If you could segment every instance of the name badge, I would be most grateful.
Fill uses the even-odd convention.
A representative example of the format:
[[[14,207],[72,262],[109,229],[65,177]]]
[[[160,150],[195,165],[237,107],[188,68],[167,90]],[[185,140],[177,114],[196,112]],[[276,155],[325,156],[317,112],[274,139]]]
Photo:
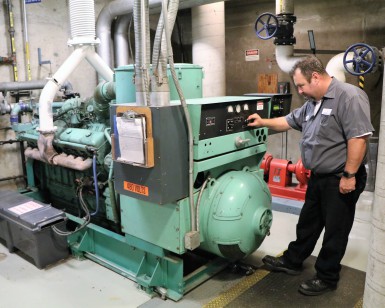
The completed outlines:
[[[322,115],[330,115],[332,111],[332,109],[326,108],[325,107],[322,111]]]

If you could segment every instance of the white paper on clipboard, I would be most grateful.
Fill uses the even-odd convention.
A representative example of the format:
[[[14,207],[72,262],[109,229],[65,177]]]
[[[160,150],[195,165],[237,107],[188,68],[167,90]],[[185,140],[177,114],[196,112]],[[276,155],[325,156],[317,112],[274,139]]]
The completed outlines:
[[[117,117],[116,122],[118,134],[119,138],[118,137],[120,151],[120,155],[117,159],[121,161],[139,164],[145,164],[145,154],[146,132],[146,122],[145,117],[139,117],[131,118]]]

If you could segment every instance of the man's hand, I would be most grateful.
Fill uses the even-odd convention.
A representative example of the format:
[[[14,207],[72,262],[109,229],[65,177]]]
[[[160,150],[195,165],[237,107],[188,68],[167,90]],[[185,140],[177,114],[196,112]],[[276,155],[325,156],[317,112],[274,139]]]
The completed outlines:
[[[259,127],[263,126],[262,122],[262,118],[256,113],[255,113],[251,115],[246,119],[250,122],[248,122],[248,126],[255,127]]]
[[[341,194],[346,194],[351,192],[355,190],[356,188],[356,181],[355,177],[350,178],[342,177],[341,178],[339,188]]]
[[[290,127],[287,122],[285,118],[286,117],[270,118],[272,119],[266,118],[262,118],[256,113],[254,113],[247,118],[248,123],[247,125],[251,127],[266,127],[280,132],[282,131],[286,131],[291,128]]]

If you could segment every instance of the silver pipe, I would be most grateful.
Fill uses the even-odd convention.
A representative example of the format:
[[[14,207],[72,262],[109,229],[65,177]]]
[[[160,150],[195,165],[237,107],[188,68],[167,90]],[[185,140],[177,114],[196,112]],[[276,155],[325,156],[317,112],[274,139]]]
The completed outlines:
[[[129,57],[129,48],[128,35],[130,35],[128,32],[129,25],[132,18],[132,14],[128,14],[123,16],[118,17],[115,24],[114,43],[115,63],[116,67],[127,65],[133,62],[133,59]]]
[[[276,0],[276,15],[293,15],[294,13],[294,0]]]
[[[48,78],[44,80],[27,81],[11,82],[1,82],[0,85],[0,92],[15,91],[32,90],[36,90],[43,89],[47,82],[48,82]],[[71,83],[69,81],[65,81],[61,86],[61,88],[65,91],[65,95],[73,92],[73,88]]]
[[[111,39],[111,25],[113,20],[118,16],[129,14],[133,13],[133,0],[116,0],[107,4],[102,10],[99,15],[97,19],[96,28],[96,35],[100,40],[101,44],[97,48],[97,52],[106,63],[111,67],[113,67],[113,62],[111,54],[111,46],[113,46]],[[184,9],[211,3],[219,2],[219,0],[181,0],[179,3],[179,9]],[[162,0],[149,0],[149,13],[152,14],[160,13],[161,11]]]
[[[31,77],[30,60],[29,43],[28,28],[27,19],[27,15],[25,1],[22,1],[23,22],[23,29],[25,37],[25,49],[26,55],[25,53],[27,76],[27,80],[31,80],[32,79]]]
[[[97,52],[102,59],[111,67],[113,67],[112,52],[111,29],[111,24],[115,17],[132,13],[133,9],[133,0],[116,0],[111,2],[104,6],[99,15],[97,19],[96,26],[96,36],[100,39],[101,43],[97,48]]]
[[[134,3],[134,20],[135,42],[135,74],[136,96],[136,101],[137,105],[149,105],[149,71],[150,55],[149,51],[150,45],[149,33],[148,6],[148,2],[146,5],[145,1],[135,0]]]
[[[48,80],[35,80],[37,81],[33,81],[13,82],[1,82],[0,85],[0,90],[1,92],[8,91],[17,91],[28,90],[43,89],[46,84]]]

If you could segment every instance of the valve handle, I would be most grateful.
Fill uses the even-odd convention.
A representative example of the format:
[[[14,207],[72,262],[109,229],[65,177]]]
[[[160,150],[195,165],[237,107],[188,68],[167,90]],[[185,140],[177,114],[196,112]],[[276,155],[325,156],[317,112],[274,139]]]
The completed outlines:
[[[362,43],[358,43],[352,45],[345,51],[343,59],[343,64],[347,72],[353,75],[357,76],[364,75],[372,71],[376,62],[376,54],[373,48],[366,44]],[[353,52],[353,58],[349,60],[347,58],[349,52]],[[353,63],[353,69],[349,68],[348,64]]]
[[[262,13],[257,19],[255,23],[255,30],[256,34],[260,39],[267,40],[273,37],[276,33],[278,29],[278,20],[276,16],[270,13]],[[263,31],[265,31],[265,35],[262,34]]]

